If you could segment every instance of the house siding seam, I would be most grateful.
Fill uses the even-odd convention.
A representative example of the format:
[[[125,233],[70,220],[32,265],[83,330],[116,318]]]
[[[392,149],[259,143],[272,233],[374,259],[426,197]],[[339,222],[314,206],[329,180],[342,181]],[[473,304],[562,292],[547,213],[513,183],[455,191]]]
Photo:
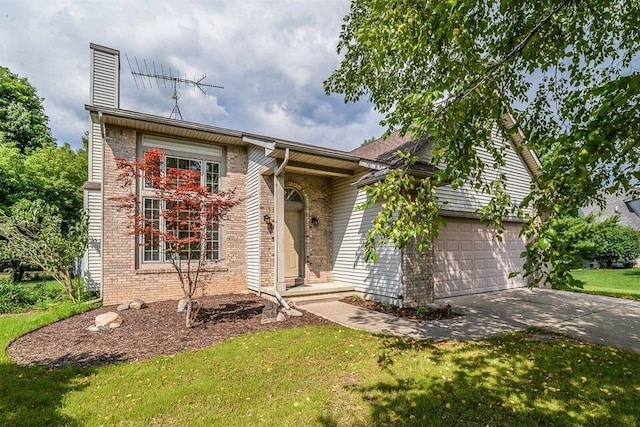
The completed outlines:
[[[113,198],[127,194],[128,190],[123,188],[117,180],[118,174],[115,158],[120,157],[130,161],[136,158],[138,134],[133,130],[114,127],[106,127],[107,136],[104,148],[104,175],[103,179],[104,205],[104,219],[103,223],[104,239],[102,246],[103,266],[103,304],[108,305],[120,303],[136,298],[141,298],[148,302],[181,298],[183,296],[177,275],[170,264],[164,264],[160,270],[136,268],[137,251],[136,238],[131,234],[130,218],[119,208]],[[222,223],[225,249],[225,259],[217,266],[222,270],[205,278],[205,287],[202,293],[211,295],[246,291],[246,189],[247,155],[245,147],[227,147],[225,151],[226,159],[226,173],[221,179],[222,189],[229,190],[235,189],[235,195],[241,202],[229,213],[229,218]]]
[[[285,187],[293,188],[300,192],[304,199],[304,238],[305,242],[304,261],[304,282],[308,284],[328,282],[332,280],[332,213],[331,178],[291,173],[286,173],[285,178]],[[318,226],[311,225],[311,217],[318,217]]]
[[[379,210],[375,208],[360,210],[356,208],[365,201],[367,196],[365,190],[356,188],[353,184],[363,175],[361,174],[352,178],[334,179],[332,188],[333,198],[333,281],[354,285],[356,291],[368,298],[383,299],[398,304],[397,296],[401,293],[401,251],[390,245],[384,245],[378,249],[379,258],[377,263],[368,263],[364,261],[363,256],[364,245],[369,227]]]

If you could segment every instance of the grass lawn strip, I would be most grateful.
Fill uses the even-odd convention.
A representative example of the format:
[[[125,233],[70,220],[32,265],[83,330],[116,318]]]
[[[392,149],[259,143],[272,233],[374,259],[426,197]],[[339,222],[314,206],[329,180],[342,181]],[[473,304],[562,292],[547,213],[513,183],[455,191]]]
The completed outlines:
[[[274,425],[284,426],[317,425],[571,425],[581,424],[628,426],[638,425],[637,417],[640,394],[640,356],[608,347],[586,344],[536,330],[531,330],[480,341],[436,343],[378,336],[333,326],[319,326],[265,332],[237,337],[203,350],[158,357],[142,362],[81,369],[69,368],[51,371],[40,368],[18,366],[8,363],[4,354],[0,369],[0,425]],[[16,335],[59,317],[61,313],[37,314],[0,319],[3,347]]]
[[[620,297],[640,300],[640,268],[634,268],[630,269],[592,269],[576,270],[572,271],[572,276],[577,279],[585,282],[584,289],[570,289],[575,291],[607,296]]]

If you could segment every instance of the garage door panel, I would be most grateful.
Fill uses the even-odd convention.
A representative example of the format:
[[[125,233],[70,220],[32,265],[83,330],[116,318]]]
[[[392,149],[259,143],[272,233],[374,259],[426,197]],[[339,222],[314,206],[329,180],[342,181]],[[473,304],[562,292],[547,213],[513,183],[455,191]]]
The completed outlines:
[[[494,238],[493,231],[478,220],[466,219],[448,219],[446,227],[441,230],[439,238],[434,243],[434,274],[435,294],[436,298],[484,292],[527,286],[521,275],[515,278],[509,278],[510,273],[521,269],[523,261],[519,256],[525,247],[524,239],[519,236],[520,224],[512,223],[506,223],[502,242]]]

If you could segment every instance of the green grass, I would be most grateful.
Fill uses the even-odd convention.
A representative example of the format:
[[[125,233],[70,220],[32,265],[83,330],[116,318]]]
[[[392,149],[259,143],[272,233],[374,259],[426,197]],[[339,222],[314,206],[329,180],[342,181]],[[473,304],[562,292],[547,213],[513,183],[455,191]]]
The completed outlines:
[[[609,296],[631,298],[640,300],[640,268],[633,268],[629,269],[606,269],[576,270],[572,271],[573,277],[584,282],[584,288],[576,291]]]
[[[138,362],[84,369],[69,368],[53,371],[10,364],[3,354],[0,366],[0,425],[203,425],[245,426],[250,425],[306,426],[471,425],[587,425],[636,426],[640,393],[640,355],[602,346],[584,344],[531,330],[480,341],[433,343],[376,336],[335,326],[324,326],[266,332],[238,337],[207,349]],[[66,310],[0,318],[0,338],[3,348],[10,339],[32,328],[71,313]]]

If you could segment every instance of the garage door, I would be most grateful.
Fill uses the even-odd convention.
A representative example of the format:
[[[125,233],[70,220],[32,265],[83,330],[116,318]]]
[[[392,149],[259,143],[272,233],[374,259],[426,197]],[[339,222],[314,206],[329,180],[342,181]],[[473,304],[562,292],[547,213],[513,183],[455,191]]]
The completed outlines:
[[[506,223],[502,242],[495,239],[493,229],[478,220],[449,218],[434,245],[434,275],[435,297],[439,298],[507,289],[526,286],[526,282],[521,275],[510,279],[509,274],[514,271],[521,271],[524,262],[519,256],[526,246],[523,238],[518,237],[521,225],[517,223]]]

